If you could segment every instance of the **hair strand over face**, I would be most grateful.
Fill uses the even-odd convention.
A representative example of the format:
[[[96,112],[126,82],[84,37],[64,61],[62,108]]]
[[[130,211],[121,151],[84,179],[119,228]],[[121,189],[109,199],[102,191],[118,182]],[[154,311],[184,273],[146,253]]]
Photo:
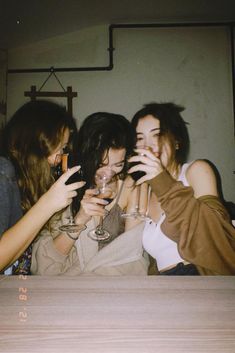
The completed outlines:
[[[181,165],[186,162],[189,150],[189,136],[188,131],[186,125],[187,124],[183,119],[180,113],[185,109],[180,106],[173,103],[151,103],[147,104],[135,114],[131,122],[132,125],[135,131],[139,121],[148,115],[150,115],[159,120],[160,124],[160,132],[161,136],[160,143],[164,143],[164,139],[168,140],[172,149],[173,157],[175,160],[176,164]]]
[[[130,155],[134,145],[134,132],[129,121],[124,116],[117,114],[105,112],[96,112],[96,113],[89,115],[84,121],[79,131],[78,138],[78,146],[79,164],[81,164],[85,181],[86,179],[86,188],[91,187],[94,183],[94,178],[96,171],[102,163],[110,148],[111,149],[126,149],[126,156]],[[126,162],[123,170],[124,174],[126,170]],[[84,192],[79,194],[81,200],[81,198]]]

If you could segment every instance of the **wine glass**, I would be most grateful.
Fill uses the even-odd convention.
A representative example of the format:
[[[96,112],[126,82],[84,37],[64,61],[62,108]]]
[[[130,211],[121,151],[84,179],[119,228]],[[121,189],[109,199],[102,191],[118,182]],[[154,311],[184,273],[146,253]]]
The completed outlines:
[[[117,190],[117,182],[115,178],[114,179],[115,174],[116,173],[109,169],[104,170],[100,169],[102,170],[98,170],[95,176],[95,183],[98,191],[98,195],[96,195],[96,196],[105,200],[111,203],[114,198],[115,198]],[[108,231],[103,228],[103,218],[104,217],[100,216],[99,223],[96,228],[91,230],[88,234],[89,237],[93,240],[97,241],[101,241],[108,240],[111,236],[111,235]]]
[[[135,185],[136,196],[134,210],[130,212],[126,213],[122,213],[121,217],[128,219],[128,218],[132,218],[137,219],[144,220],[148,217],[146,217],[146,212],[144,213],[140,212],[140,201],[141,189],[141,185]],[[145,172],[141,171],[137,171],[130,174],[135,183],[142,177],[145,175]],[[132,162],[129,164],[129,168],[130,168],[136,165],[140,164],[140,162]],[[134,156],[139,155],[136,153],[132,155]]]
[[[75,223],[74,218],[72,212],[72,202],[68,207],[68,215],[67,220],[68,218],[68,223],[61,225],[59,228],[60,231],[75,234],[73,233],[77,233],[81,230],[84,229],[84,225],[79,225]],[[56,156],[55,163],[55,172],[54,170],[55,177],[59,177],[62,174],[68,170],[69,160],[69,153],[64,153]],[[82,180],[82,175],[81,168],[77,173],[76,177],[76,181],[81,180]],[[66,183],[67,184],[68,184],[74,181],[71,176]]]

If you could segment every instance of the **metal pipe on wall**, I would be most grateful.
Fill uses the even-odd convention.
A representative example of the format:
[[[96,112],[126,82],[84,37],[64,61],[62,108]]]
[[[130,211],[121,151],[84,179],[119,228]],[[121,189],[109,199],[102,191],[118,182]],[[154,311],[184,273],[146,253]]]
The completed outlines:
[[[48,68],[16,69],[8,69],[8,74],[19,73],[33,73],[52,72],[50,71],[59,72],[66,72],[89,71],[110,71],[114,68],[113,61],[113,52],[115,49],[113,46],[113,33],[115,29],[120,29],[127,28],[125,29],[142,28],[163,28],[186,27],[200,27],[227,26],[230,28],[231,38],[231,43],[234,39],[234,36],[232,28],[235,26],[235,22],[229,22],[221,23],[223,22],[214,23],[210,22],[208,23],[165,23],[157,24],[159,23],[127,24],[111,24],[109,27],[109,45],[108,49],[109,55],[109,62],[108,66],[94,67],[70,67],[60,68],[52,67]]]
[[[147,28],[161,28],[194,27],[228,27],[230,34],[231,55],[232,73],[232,88],[233,102],[234,122],[235,126],[235,73],[234,44],[234,30],[235,22],[209,22],[203,23],[199,23],[153,23],[131,24],[113,24],[109,25],[109,45],[108,49],[109,55],[109,64],[106,66],[96,67],[74,67],[58,68],[54,67],[46,68],[19,69],[8,69],[8,74],[21,73],[31,73],[54,72],[64,72],[99,71],[110,71],[114,68],[113,53],[115,49],[113,46],[114,29],[120,29]],[[234,134],[235,132],[235,127],[234,125]]]

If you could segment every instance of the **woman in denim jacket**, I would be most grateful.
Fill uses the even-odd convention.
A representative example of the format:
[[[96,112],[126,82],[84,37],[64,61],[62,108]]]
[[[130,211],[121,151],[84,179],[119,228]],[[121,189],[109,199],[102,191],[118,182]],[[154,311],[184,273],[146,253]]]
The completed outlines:
[[[1,209],[0,218],[0,234],[2,234],[8,229],[12,226],[21,218],[22,214],[20,203],[20,196],[18,187],[15,175],[15,171],[13,166],[10,161],[3,157],[0,157],[0,211]],[[12,274],[12,267],[9,267],[5,272],[5,274]]]
[[[64,174],[55,182],[50,171],[50,165],[53,165],[53,159],[63,148],[68,141],[72,122],[64,108],[55,103],[44,101],[37,101],[24,104],[13,116],[4,129],[2,139],[2,157],[0,157],[0,272],[7,274],[29,274],[31,259],[31,246],[32,242],[40,230],[54,214],[69,205],[76,194],[75,190],[84,185],[83,181],[68,185],[65,184],[71,175],[78,171],[79,167],[72,168]],[[33,167],[26,163],[34,158]],[[37,184],[33,180],[33,172],[36,176]],[[40,168],[44,165],[46,169]]]

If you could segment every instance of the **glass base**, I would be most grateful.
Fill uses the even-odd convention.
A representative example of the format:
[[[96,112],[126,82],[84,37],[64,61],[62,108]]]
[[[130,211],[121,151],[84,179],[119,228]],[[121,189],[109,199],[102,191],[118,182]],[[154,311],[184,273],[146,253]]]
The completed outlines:
[[[144,220],[148,219],[148,218],[145,214],[141,214],[141,212],[138,217],[139,219]]]
[[[129,218],[134,219],[132,218],[137,219],[144,220],[148,218],[145,215],[138,212],[132,212],[130,213],[122,213],[121,216],[122,218],[131,219]]]
[[[88,233],[88,235],[92,240],[99,241],[104,241],[110,238],[110,233],[103,229],[103,228],[101,229],[97,228],[92,230]]]

